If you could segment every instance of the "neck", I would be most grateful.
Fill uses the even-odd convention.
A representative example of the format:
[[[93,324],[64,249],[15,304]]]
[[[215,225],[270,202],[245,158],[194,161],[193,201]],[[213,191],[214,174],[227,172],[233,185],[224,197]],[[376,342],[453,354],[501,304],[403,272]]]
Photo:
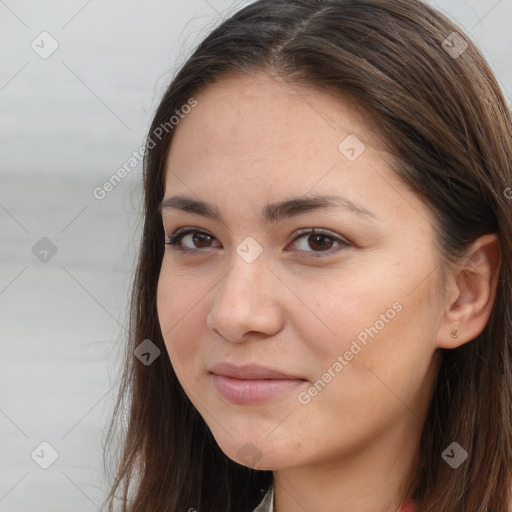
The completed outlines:
[[[400,423],[395,423],[389,429],[379,433],[379,437],[365,442],[363,448],[350,454],[342,454],[333,452],[328,460],[324,459],[315,466],[299,467],[274,472],[275,512],[295,512],[299,510],[313,510],[317,512],[349,511],[368,512],[397,512],[407,496],[404,496],[414,471],[416,461],[422,422],[408,410]]]

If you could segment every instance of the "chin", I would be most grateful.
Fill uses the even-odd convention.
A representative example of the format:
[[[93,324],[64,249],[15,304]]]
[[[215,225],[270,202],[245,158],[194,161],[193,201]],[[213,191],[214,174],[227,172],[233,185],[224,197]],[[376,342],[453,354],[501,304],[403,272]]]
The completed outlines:
[[[282,439],[277,436],[272,440],[264,436],[256,435],[252,437],[245,431],[244,435],[239,437],[235,436],[231,437],[224,432],[221,439],[215,436],[217,443],[226,456],[237,463],[255,470],[279,470],[296,464],[297,447],[289,446]]]

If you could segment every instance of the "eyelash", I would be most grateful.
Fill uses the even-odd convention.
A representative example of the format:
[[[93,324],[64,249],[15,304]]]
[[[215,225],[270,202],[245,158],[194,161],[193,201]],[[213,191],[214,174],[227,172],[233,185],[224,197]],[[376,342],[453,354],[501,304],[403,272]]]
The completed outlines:
[[[196,255],[211,248],[199,249],[193,249],[185,248],[180,245],[183,238],[189,234],[202,233],[214,238],[210,233],[197,228],[180,228],[173,233],[165,243],[172,250],[176,250],[182,253]],[[308,256],[299,255],[299,258],[310,258],[325,257],[331,255],[344,247],[346,248],[352,245],[346,240],[336,236],[325,230],[312,228],[307,230],[300,230],[297,234],[292,243],[306,235],[322,235],[327,237],[340,244],[337,250],[333,250],[312,252],[312,254]],[[311,252],[309,251],[300,251],[303,252]]]

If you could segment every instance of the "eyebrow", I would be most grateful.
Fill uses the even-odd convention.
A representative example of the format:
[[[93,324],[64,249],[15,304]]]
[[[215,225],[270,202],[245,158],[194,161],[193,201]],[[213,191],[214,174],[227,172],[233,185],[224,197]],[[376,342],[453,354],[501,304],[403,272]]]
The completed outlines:
[[[262,217],[266,223],[274,223],[286,218],[322,209],[340,208],[358,215],[368,217],[378,221],[376,214],[359,204],[342,196],[326,195],[313,195],[294,198],[266,205],[262,208]],[[176,195],[163,199],[158,208],[158,213],[166,209],[174,209],[197,214],[209,218],[223,222],[225,222],[220,213],[215,206],[206,202],[190,198],[183,195]]]

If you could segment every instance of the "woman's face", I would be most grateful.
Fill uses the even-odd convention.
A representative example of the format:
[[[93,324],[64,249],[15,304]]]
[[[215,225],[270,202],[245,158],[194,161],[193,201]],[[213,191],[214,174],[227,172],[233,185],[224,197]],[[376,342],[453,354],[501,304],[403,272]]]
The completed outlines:
[[[158,315],[167,350],[180,383],[208,425],[223,451],[231,458],[258,469],[281,469],[321,463],[355,455],[371,446],[393,452],[419,436],[435,369],[432,359],[441,325],[439,294],[439,268],[434,249],[433,217],[429,209],[395,176],[389,165],[389,155],[373,144],[370,121],[351,104],[329,95],[278,82],[263,74],[225,78],[196,96],[197,104],[178,124],[167,163],[165,199],[179,195],[210,206],[187,211],[176,201],[161,210],[166,241],[180,228],[190,227],[193,232],[182,236],[181,247],[166,245],[158,287]],[[320,196],[340,196],[329,207],[309,204]],[[219,218],[209,215],[214,208]]]

